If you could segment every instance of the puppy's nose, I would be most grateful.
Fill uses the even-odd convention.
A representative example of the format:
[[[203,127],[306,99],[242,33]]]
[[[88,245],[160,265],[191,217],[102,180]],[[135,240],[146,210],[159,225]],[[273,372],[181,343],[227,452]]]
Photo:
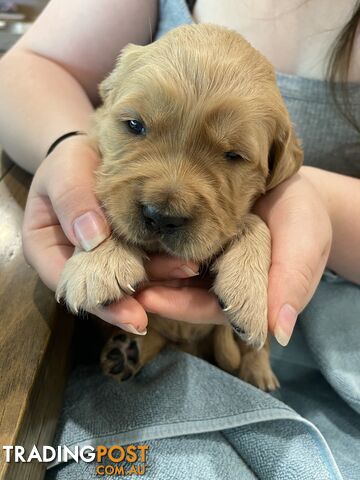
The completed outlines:
[[[152,205],[142,205],[142,214],[144,218],[146,226],[150,231],[164,233],[172,233],[181,227],[184,226],[188,219],[184,217],[178,216],[170,216],[163,213],[157,208]]]

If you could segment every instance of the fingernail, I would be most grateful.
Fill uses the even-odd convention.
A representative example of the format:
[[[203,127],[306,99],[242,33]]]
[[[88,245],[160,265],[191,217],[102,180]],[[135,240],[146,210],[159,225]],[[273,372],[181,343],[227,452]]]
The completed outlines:
[[[118,324],[118,325],[122,330],[138,335],[142,335],[142,336],[147,334],[147,329],[145,328],[146,329],[142,331],[138,331],[133,325],[129,324]]]
[[[106,224],[103,218],[97,213],[93,211],[89,211],[76,219],[73,224],[75,235],[81,246],[85,251],[89,251],[93,249],[105,240],[108,236],[108,229]]]
[[[290,304],[286,304],[282,306],[279,312],[277,322],[274,331],[274,335],[279,344],[285,347],[288,344],[294,329],[298,315],[296,310]]]
[[[183,266],[178,267],[169,273],[172,278],[179,278],[179,279],[183,278],[187,278],[197,276],[199,275],[199,272],[196,272],[186,265],[181,265]]]

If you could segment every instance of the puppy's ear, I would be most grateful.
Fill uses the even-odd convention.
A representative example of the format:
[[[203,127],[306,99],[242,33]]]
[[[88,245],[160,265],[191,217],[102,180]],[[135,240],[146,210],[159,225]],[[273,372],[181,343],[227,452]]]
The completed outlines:
[[[146,47],[140,46],[133,44],[128,44],[121,52],[117,59],[115,67],[99,85],[99,92],[103,103],[112,102],[114,101],[122,86],[122,82],[137,68],[140,63],[140,60]]]
[[[269,154],[269,170],[266,189],[269,190],[273,188],[297,172],[302,164],[303,160],[303,153],[288,115],[284,115],[279,123]]]
[[[106,103],[108,100],[111,101],[111,94],[113,90],[114,86],[116,82],[118,65],[120,57],[118,58],[116,66],[112,72],[100,83],[98,88],[99,90],[100,97],[103,103]]]

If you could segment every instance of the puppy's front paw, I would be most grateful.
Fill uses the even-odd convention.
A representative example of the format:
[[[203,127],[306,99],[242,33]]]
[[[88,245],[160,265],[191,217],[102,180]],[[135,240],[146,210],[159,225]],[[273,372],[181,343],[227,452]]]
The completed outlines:
[[[146,275],[140,255],[136,255],[127,247],[116,243],[116,241],[110,238],[90,252],[81,252],[74,255],[66,262],[56,292],[56,297],[59,301],[62,297],[71,311],[77,314],[79,310],[90,311],[97,307],[117,301],[126,295],[131,295],[138,284],[146,280]]]
[[[105,345],[102,351],[101,358],[101,365],[105,374],[110,376],[119,381],[124,381],[135,375],[141,367],[140,360],[140,347],[141,339],[124,333],[117,333],[110,338]]]
[[[267,299],[266,292],[261,291],[256,294],[250,290],[241,282],[237,282],[230,285],[226,288],[215,287],[215,292],[218,297],[220,305],[227,317],[234,331],[242,340],[258,349],[262,347],[267,337],[268,328],[267,327]],[[227,283],[221,281],[218,283]]]
[[[261,348],[266,340],[268,328],[267,313],[267,295],[268,273],[270,262],[270,234],[265,224],[255,215],[249,214],[246,218],[241,232],[228,248],[223,255],[218,258],[213,267],[217,273],[213,289],[223,310],[226,314],[234,330],[241,339],[256,348]]]

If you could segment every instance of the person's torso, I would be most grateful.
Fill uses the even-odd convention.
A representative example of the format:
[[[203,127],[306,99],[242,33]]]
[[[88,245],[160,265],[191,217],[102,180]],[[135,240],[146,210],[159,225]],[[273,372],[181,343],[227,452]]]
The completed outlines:
[[[332,2],[331,7],[326,0],[298,0],[294,2],[259,0],[252,2],[240,2],[236,0],[226,0],[222,3],[215,0],[197,0],[192,14],[189,10],[185,0],[160,0],[159,19],[157,38],[176,26],[196,21],[220,24],[238,31],[256,48],[264,54],[273,64],[277,72],[278,85],[287,105],[298,135],[302,141],[306,164],[349,175],[360,177],[360,134],[339,112],[335,106],[327,84],[324,80],[329,52],[338,34],[350,16],[356,0],[345,0],[341,2]],[[349,97],[353,113],[360,126],[360,68],[355,68],[360,62],[360,50],[357,46],[359,34],[355,40],[350,79],[356,83],[350,85]]]
[[[345,0],[334,2],[326,0],[259,0],[249,1],[227,0],[220,2],[216,0],[196,0],[193,12],[194,21],[201,23],[214,23],[228,27],[239,32],[274,65],[277,72],[311,78],[324,79],[326,74],[326,68],[328,61],[328,55],[338,35],[351,16],[357,0]],[[351,68],[349,80],[355,82],[360,82],[360,49],[354,44],[354,57],[352,61],[353,65],[357,64],[357,68]],[[357,44],[360,35],[357,35]]]

